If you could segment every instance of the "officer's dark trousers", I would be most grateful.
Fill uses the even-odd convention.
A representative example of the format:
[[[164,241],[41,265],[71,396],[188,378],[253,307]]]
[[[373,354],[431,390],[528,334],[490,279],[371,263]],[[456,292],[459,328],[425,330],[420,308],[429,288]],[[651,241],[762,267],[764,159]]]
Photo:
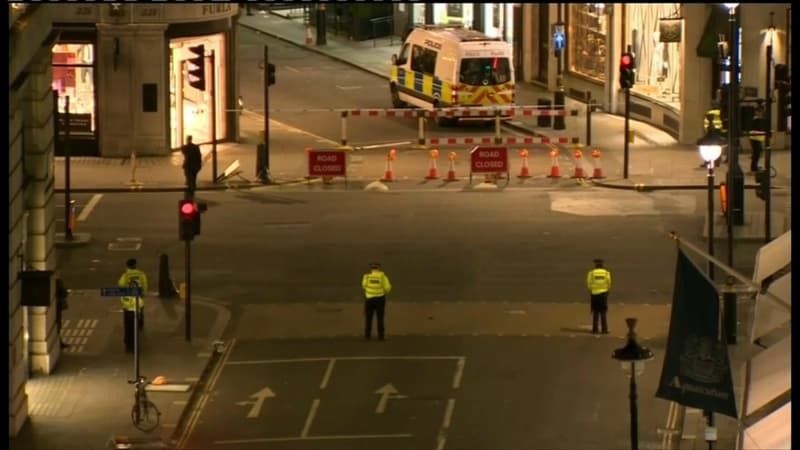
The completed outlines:
[[[196,189],[196,180],[198,173],[197,171],[186,169],[184,171],[186,182],[187,190],[190,196],[193,197]]]
[[[591,294],[591,307],[593,320],[592,333],[598,333],[598,322],[601,322],[602,330],[603,333],[608,333],[607,316],[607,300],[608,292],[597,294]]]
[[[365,338],[369,339],[371,337],[372,323],[373,315],[377,314],[377,325],[378,335],[380,339],[384,339],[384,323],[385,301],[385,297],[374,297],[365,300]]]
[[[131,310],[123,310],[124,328],[124,340],[126,352],[130,353],[134,353],[134,331],[135,311]],[[140,334],[143,328],[143,308],[140,310],[138,327]]]
[[[756,140],[750,140],[751,147],[752,151],[750,168],[752,172],[758,171],[758,164],[763,148],[763,142]]]

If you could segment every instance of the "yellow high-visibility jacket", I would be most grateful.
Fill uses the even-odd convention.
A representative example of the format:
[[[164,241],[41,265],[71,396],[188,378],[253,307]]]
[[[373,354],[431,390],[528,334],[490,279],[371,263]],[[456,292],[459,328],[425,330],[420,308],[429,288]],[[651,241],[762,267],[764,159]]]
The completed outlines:
[[[387,277],[385,273],[379,270],[373,269],[370,273],[364,274],[362,278],[362,289],[363,287],[367,299],[384,296],[390,292],[392,288],[389,278]]]
[[[142,289],[142,297],[139,298],[139,308],[142,308],[144,304],[143,298],[148,289],[148,283],[147,278],[144,272],[138,269],[132,269],[128,268],[121,276],[118,281],[118,287],[128,287],[137,286]],[[135,311],[136,297],[120,297],[122,308],[129,311]]]
[[[604,268],[594,268],[587,273],[587,287],[592,295],[600,294],[609,291],[611,286],[611,272]]]

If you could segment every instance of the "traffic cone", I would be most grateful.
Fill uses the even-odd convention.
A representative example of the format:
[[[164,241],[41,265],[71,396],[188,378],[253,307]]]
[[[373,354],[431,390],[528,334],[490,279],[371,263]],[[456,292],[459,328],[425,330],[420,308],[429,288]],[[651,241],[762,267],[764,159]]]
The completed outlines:
[[[580,143],[575,148],[573,155],[575,160],[575,170],[572,178],[576,178],[581,179],[585,178],[585,175],[582,164],[582,153],[580,149]]]
[[[305,29],[306,33],[306,45],[309,46],[313,45],[313,38],[312,34],[311,27],[310,25],[306,25]]]
[[[396,149],[391,149],[387,154],[385,173],[381,181],[386,182],[390,182],[395,180],[393,172],[393,166],[392,162],[396,157]]]
[[[428,175],[424,178],[429,179],[439,179],[438,173],[437,160],[440,152],[436,149],[432,149],[430,152],[429,167]]]
[[[558,163],[558,158],[559,152],[556,147],[552,147],[549,153],[551,160],[551,167],[550,174],[547,176],[550,178],[559,178],[561,177],[560,173],[560,169]]]
[[[602,168],[600,160],[601,152],[596,148],[592,150],[591,155],[594,161],[594,168],[593,172],[592,179],[600,179],[604,178],[602,171]]]
[[[528,161],[528,153],[527,149],[522,149],[519,154],[522,160],[522,164],[518,178],[527,178],[531,177],[529,172]]]
[[[451,151],[448,155],[449,163],[449,167],[447,175],[445,181],[457,181],[455,170],[455,165],[456,153]]]

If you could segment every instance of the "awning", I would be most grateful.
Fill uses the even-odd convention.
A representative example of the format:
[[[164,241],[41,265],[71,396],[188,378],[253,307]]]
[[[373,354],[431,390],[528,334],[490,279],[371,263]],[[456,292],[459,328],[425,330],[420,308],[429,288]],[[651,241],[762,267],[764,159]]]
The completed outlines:
[[[717,4],[710,4],[711,10],[705,26],[703,34],[697,46],[696,51],[697,56],[702,57],[713,58],[717,58],[717,46],[720,34],[729,35],[729,12],[725,6]]]

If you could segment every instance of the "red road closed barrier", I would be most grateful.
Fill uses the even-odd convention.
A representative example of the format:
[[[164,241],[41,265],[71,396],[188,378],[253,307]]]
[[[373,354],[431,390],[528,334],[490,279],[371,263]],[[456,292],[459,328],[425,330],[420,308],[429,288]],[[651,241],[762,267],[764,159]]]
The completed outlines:
[[[470,183],[472,182],[472,173],[483,173],[500,174],[505,173],[510,178],[507,147],[497,147],[475,146],[470,153],[471,164],[470,173]]]
[[[338,176],[346,177],[346,155],[345,151],[339,150],[325,150],[307,149],[308,161],[308,178],[321,177],[327,182],[331,177]]]

